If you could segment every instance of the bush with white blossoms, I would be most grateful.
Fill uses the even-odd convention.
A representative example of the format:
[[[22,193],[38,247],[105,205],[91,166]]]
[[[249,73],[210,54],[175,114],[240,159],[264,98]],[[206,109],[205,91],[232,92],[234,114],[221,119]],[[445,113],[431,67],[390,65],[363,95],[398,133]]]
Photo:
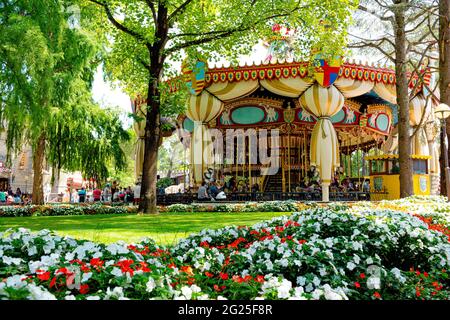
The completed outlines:
[[[108,245],[62,237],[46,230],[34,233],[24,229],[10,230],[0,235],[0,295],[0,299],[66,299],[71,300],[178,299],[330,299],[334,300],[361,299],[448,299],[450,295],[450,283],[447,271],[450,267],[449,224],[447,218],[450,207],[439,198],[415,198],[381,203],[331,204],[327,207],[313,206],[300,212],[259,223],[253,226],[227,227],[216,230],[206,229],[181,240],[175,246],[161,247],[148,238],[134,244],[119,242]],[[426,200],[430,204],[427,212]],[[411,206],[405,205],[410,200]]]

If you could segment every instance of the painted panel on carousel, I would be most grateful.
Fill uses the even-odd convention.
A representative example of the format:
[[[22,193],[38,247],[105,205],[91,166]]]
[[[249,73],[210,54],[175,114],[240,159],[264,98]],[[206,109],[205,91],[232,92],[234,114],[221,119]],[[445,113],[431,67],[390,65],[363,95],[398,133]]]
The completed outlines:
[[[304,109],[300,109],[300,110],[297,114],[298,119],[299,121],[312,123],[316,121],[315,117],[311,113]]]
[[[369,115],[367,122],[367,127],[384,133],[388,133],[390,126],[390,120],[389,116],[385,113],[380,112],[376,112],[374,113]]]
[[[344,110],[345,109],[341,109],[338,113],[331,117],[331,121],[333,124],[337,123],[341,123],[346,118],[346,114]]]
[[[192,133],[194,129],[194,123],[190,118],[186,117],[183,122],[183,128],[189,132],[191,132]]]
[[[231,111],[231,121],[236,124],[246,125],[255,124],[262,122],[265,118],[265,113],[263,109],[259,107],[253,106],[247,106],[243,107],[240,107],[235,109]],[[223,120],[223,116],[222,114],[222,118]]]

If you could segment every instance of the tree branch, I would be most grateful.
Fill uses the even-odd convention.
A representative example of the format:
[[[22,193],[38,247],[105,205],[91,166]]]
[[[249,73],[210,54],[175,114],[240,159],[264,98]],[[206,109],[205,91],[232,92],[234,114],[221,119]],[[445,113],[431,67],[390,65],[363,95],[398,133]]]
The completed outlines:
[[[122,24],[120,23],[115,19],[111,10],[107,3],[101,1],[95,0],[88,0],[104,8],[108,18],[110,21],[116,28],[140,41],[144,42],[147,45],[151,45],[145,37],[138,33],[128,28]]]
[[[169,15],[168,20],[169,22],[173,19],[178,15],[183,13],[186,9],[186,7],[194,0],[187,0],[183,3],[177,8]]]

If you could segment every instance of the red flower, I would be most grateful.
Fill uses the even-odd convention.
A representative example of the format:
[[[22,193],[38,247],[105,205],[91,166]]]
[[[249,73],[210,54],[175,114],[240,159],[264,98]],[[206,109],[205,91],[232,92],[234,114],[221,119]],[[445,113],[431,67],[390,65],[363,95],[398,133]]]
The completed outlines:
[[[81,294],[85,294],[89,292],[89,288],[88,284],[83,284],[82,286],[81,284],[79,291]]]
[[[221,290],[221,289],[216,283],[213,287],[215,291],[220,292]]]
[[[92,258],[90,261],[91,266],[98,267],[102,267],[104,263],[104,261],[103,261],[99,258]]]
[[[203,247],[209,248],[210,246],[208,242],[206,241],[204,241],[200,243],[200,246]]]
[[[238,283],[240,283],[244,282],[244,278],[240,277],[242,276],[237,275],[233,275],[232,280]]]
[[[421,295],[420,290],[420,288],[416,287],[416,296],[419,297]]]
[[[366,277],[364,273],[362,273],[358,276],[362,279],[364,279]]]
[[[50,279],[50,272],[47,271],[47,272],[38,273],[37,275],[38,279],[42,281],[46,281]]]
[[[52,288],[54,285],[55,287],[56,281],[56,277],[53,277],[53,278],[50,283],[49,287]]]
[[[425,272],[422,274],[426,277],[428,277],[430,275],[426,272]]]
[[[373,296],[378,299],[381,299],[381,294],[380,296],[379,292],[375,291],[377,292],[374,292]]]
[[[360,288],[361,286],[359,282],[354,282],[354,284],[356,288]]]
[[[210,278],[213,277],[213,274],[207,271],[206,270],[205,275]]]
[[[247,282],[253,279],[254,278],[250,275],[246,275],[243,279],[246,283]]]
[[[193,272],[191,267],[189,266],[182,266],[180,269],[181,271],[186,273],[190,275],[193,275]]]
[[[227,273],[223,273],[221,272],[220,271],[219,276],[222,280],[227,280],[229,277]]]
[[[263,283],[264,281],[264,276],[262,275],[258,275],[257,277],[256,275],[255,281],[259,283]]]
[[[167,266],[170,268],[175,268],[175,264],[173,263],[171,263]]]

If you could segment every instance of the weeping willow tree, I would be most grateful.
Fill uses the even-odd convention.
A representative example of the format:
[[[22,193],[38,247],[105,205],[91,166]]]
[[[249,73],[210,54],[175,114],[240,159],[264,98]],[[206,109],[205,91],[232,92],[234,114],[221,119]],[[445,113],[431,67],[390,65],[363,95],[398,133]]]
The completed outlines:
[[[128,135],[122,128],[117,114],[101,109],[93,103],[89,93],[93,78],[93,73],[99,61],[98,55],[101,50],[97,44],[95,36],[78,27],[69,18],[74,14],[69,10],[74,1],[58,0],[20,0],[0,2],[0,124],[7,132],[8,161],[13,152],[20,150],[25,143],[31,145],[33,152],[33,203],[38,204],[43,203],[43,168],[46,160],[56,169],[80,170],[90,177],[104,177],[108,174],[104,163],[113,157],[118,167],[123,166],[124,156],[118,143],[123,139],[127,139]]]

